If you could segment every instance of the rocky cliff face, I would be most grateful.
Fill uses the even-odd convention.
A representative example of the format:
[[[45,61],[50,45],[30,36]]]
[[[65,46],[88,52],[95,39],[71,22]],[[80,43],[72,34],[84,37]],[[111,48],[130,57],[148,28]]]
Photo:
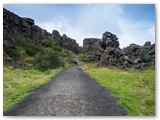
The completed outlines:
[[[85,38],[83,41],[83,51],[84,53],[93,54],[98,50],[101,48],[100,43],[101,39],[95,38]]]
[[[83,51],[85,53],[92,55],[95,60],[99,65],[108,66],[116,66],[122,68],[130,67],[134,66],[137,68],[142,68],[143,65],[151,61],[154,66],[155,60],[155,44],[151,45],[151,43],[150,42],[146,42],[143,46],[135,45],[137,44],[132,44],[124,49],[120,49],[119,47],[119,43],[118,38],[116,35],[109,32],[106,32],[103,34],[101,39],[97,38],[87,38],[83,40],[83,48],[78,45],[75,40],[71,38],[66,35],[65,34],[61,36],[59,32],[57,30],[53,30],[52,34],[34,24],[34,20],[29,18],[23,18],[5,9],[3,9],[3,43],[5,46],[5,48],[15,48],[16,44],[14,39],[12,38],[11,34],[14,33],[20,34],[24,36],[29,38],[35,42],[40,42],[40,43],[45,39],[46,39],[50,36],[52,37],[56,44],[56,45],[68,50],[70,50],[76,53],[79,53]]]
[[[150,41],[148,41],[142,46],[134,44],[130,44],[130,45],[124,48],[123,49],[124,53],[128,56],[130,57],[130,59],[134,62],[132,63],[137,63],[139,62],[139,65],[136,66],[139,67],[140,65],[140,63],[144,62],[142,63],[144,64],[150,62],[152,62],[153,66],[155,63],[155,44],[152,44],[152,46]]]
[[[55,41],[56,45],[57,45],[68,50],[70,50],[74,52],[79,53],[83,50],[82,49],[78,44],[78,43],[75,42],[77,41],[69,37],[65,34],[64,34],[61,36],[59,32],[57,30],[53,30],[52,32],[52,36]]]
[[[36,25],[34,25],[34,20],[29,18],[24,18],[20,17],[9,11],[4,8],[3,9],[3,32],[4,44],[9,47],[15,47],[15,42],[11,36],[12,33],[17,33],[29,38],[34,41],[39,41],[45,39],[49,36],[51,36],[51,34],[46,31],[47,30],[42,29]]]
[[[17,15],[9,11],[4,8],[3,9],[3,38],[4,44],[5,46],[10,48],[14,48],[16,44],[14,40],[11,36],[12,33],[17,33],[29,38],[35,42],[40,42],[45,39],[47,39],[48,36],[52,36],[56,43],[58,45],[65,49],[70,50],[74,52],[79,52],[81,51],[81,47],[75,42],[77,41],[65,35],[61,36],[60,35],[58,31],[55,30],[54,29],[52,34],[43,29],[38,26],[34,24],[34,20],[30,18],[24,18],[20,17]]]
[[[145,62],[147,62],[147,60],[152,62],[154,65],[155,57],[155,47],[154,43],[152,46],[150,42],[147,42],[143,45],[145,46],[141,46],[133,44],[123,49],[120,49],[119,46],[119,42],[117,36],[109,32],[105,32],[102,36],[102,39],[94,38],[95,39],[91,38],[84,39],[83,44],[83,45],[84,52],[89,54],[94,55],[95,61],[99,64],[97,65],[108,66],[116,66],[120,68],[125,68],[134,66],[139,69],[141,69],[143,66]],[[146,59],[146,61],[144,60]]]

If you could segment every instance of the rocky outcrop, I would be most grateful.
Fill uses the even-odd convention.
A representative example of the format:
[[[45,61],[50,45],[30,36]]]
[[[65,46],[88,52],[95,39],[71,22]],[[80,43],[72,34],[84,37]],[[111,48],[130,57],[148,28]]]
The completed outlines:
[[[132,62],[128,56],[124,54],[124,53],[119,47],[119,42],[117,36],[109,32],[105,32],[102,36],[102,39],[100,43],[101,47],[104,50],[102,51],[103,50],[99,50],[103,52],[99,52],[100,54],[99,63],[100,65],[111,66],[116,66],[120,68],[122,68],[131,67],[132,63]]]
[[[100,43],[101,39],[95,38],[85,38],[83,41],[83,51],[84,53],[93,54],[98,50],[101,48],[100,45]]]
[[[138,69],[142,69],[143,66],[146,61],[143,61],[143,56],[145,60],[147,56],[148,61],[151,59],[154,63],[155,59],[155,50],[154,43],[152,46],[150,42],[146,42],[143,47],[135,44],[131,44],[131,45],[123,49],[120,49],[119,46],[119,42],[117,36],[109,32],[105,32],[102,36],[102,39],[94,38],[88,38],[84,39],[83,44],[83,48],[85,53],[93,55],[95,60],[99,66],[116,66],[120,68],[126,68],[134,66]]]
[[[39,26],[35,25],[34,24],[34,20],[29,18],[24,18],[20,17],[17,15],[9,11],[4,8],[3,9],[3,30],[4,40],[4,44],[8,46],[9,47],[14,47],[14,41],[11,37],[10,34],[15,33],[17,33],[29,38],[34,41],[39,41],[45,39],[49,36],[50,36],[52,35],[45,30],[40,28]]]
[[[75,42],[77,41],[69,37],[65,34],[64,33],[62,37],[59,32],[57,30],[53,30],[52,32],[52,36],[56,44],[57,45],[65,49],[70,50],[73,52],[78,53],[79,53],[83,50],[82,49],[78,44],[78,43]]]
[[[3,40],[4,48],[6,49],[11,48],[15,49],[16,44],[14,39],[12,38],[12,34],[15,33],[20,34],[24,36],[29,38],[35,42],[39,42],[42,43],[48,36],[52,36],[54,40],[56,45],[68,50],[71,50],[72,52],[79,53],[83,51],[85,53],[92,55],[94,59],[98,64],[98,65],[109,66],[116,66],[122,68],[130,67],[134,66],[139,69],[141,69],[143,65],[147,63],[151,63],[155,64],[155,44],[151,44],[151,42],[147,42],[142,46],[134,44],[129,45],[129,46],[122,49],[119,48],[119,44],[118,37],[110,32],[106,32],[103,34],[101,39],[97,38],[87,38],[83,40],[83,48],[78,45],[75,40],[71,38],[64,34],[61,36],[59,32],[57,30],[53,30],[52,34],[51,34],[45,30],[36,25],[35,24],[33,19],[27,18],[23,18],[9,11],[4,8],[3,11]]]
[[[8,34],[9,35],[5,34],[4,34],[3,38],[4,36],[3,42],[4,46],[8,47],[9,48],[15,48],[15,40]]]
[[[18,62],[7,56],[8,57],[3,57],[3,65],[7,65],[12,66],[16,68],[24,68],[26,65],[24,63],[20,62]]]
[[[57,45],[62,46],[62,39],[60,34],[57,30],[53,30],[52,32],[52,36],[56,44]]]
[[[127,47],[123,48],[124,53],[130,57],[133,62],[134,60],[134,64],[137,60],[145,63],[148,62],[153,62],[151,63],[155,64],[155,44],[151,45],[151,43],[152,42],[148,41],[142,46],[134,44],[131,44]]]
[[[72,51],[78,53],[80,52],[82,48],[75,42],[77,41],[65,35],[65,33],[62,37],[57,30],[53,30],[52,34],[51,34],[45,30],[36,25],[35,24],[33,19],[29,18],[24,18],[20,17],[17,15],[9,11],[4,8],[3,9],[3,38],[5,47],[10,48],[14,48],[16,44],[14,39],[10,36],[12,35],[10,34],[17,33],[29,38],[35,42],[38,42],[43,43],[43,39],[44,40],[48,38],[48,36],[52,36],[55,41],[56,45],[60,45],[59,46]]]
[[[129,56],[132,60],[137,58],[138,56],[139,58],[139,54],[142,48],[142,46],[135,44],[130,44],[130,45],[124,48],[123,49],[124,53]]]
[[[108,32],[105,32],[102,36],[102,38],[101,45],[103,49],[106,49],[107,46],[114,47],[114,48],[118,48],[119,46],[119,42],[117,36],[107,31]]]

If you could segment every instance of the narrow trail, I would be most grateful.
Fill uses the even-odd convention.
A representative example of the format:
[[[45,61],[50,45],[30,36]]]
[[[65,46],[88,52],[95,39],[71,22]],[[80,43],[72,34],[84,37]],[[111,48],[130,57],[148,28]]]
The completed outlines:
[[[75,66],[65,70],[54,77],[52,79],[47,85],[44,85],[35,90],[21,102],[8,111],[9,112],[4,113],[4,116],[120,116],[127,115],[127,114],[124,110],[119,107],[115,105],[117,100],[112,97],[111,96],[108,90],[102,87],[93,79],[84,74],[80,68],[80,66]]]

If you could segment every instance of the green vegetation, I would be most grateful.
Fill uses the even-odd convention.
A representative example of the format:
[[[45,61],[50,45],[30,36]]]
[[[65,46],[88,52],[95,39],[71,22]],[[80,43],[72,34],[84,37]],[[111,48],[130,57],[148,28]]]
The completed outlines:
[[[42,43],[43,46],[46,47],[55,48],[55,44],[52,38],[53,37],[48,37],[47,40]]]
[[[20,58],[20,52],[15,48],[6,48],[5,53],[11,57],[12,59],[17,60]]]
[[[51,77],[52,77],[65,68],[68,67],[75,65],[74,57],[72,53],[61,48],[56,46],[52,37],[48,37],[47,39],[40,43],[41,42],[37,42],[30,40],[30,39],[18,34],[11,34],[14,39],[16,43],[16,48],[8,48],[4,45],[4,56],[8,56],[17,62],[21,62],[25,64],[27,66],[26,67],[22,69],[4,65],[3,70],[4,70],[3,79],[3,87],[4,95],[3,99],[4,103],[4,111],[8,110],[10,108],[14,105],[22,100],[26,95],[30,94],[31,90],[32,90],[50,81]]]
[[[48,37],[47,39],[42,40],[42,43],[33,41],[32,40],[21,35],[13,33],[12,36],[14,39],[16,43],[16,48],[8,48],[4,47],[4,56],[6,55],[19,62],[22,62],[26,64],[26,68],[37,68],[42,71],[48,70],[49,69],[53,69],[59,67],[66,67],[75,65],[74,59],[72,53],[65,50],[59,47],[55,46],[55,43],[52,37]]]
[[[63,68],[58,68],[53,70],[49,70],[44,72],[34,69],[27,70],[4,66],[3,71],[4,74],[3,79],[4,77],[3,86],[3,105],[4,109],[3,110],[5,111],[12,107],[14,105],[19,102],[26,96],[29,94],[30,94],[31,90],[32,90],[44,84],[48,83],[51,79],[51,77],[55,76],[57,73],[63,70]]]
[[[57,68],[63,66],[64,66],[64,64],[61,60],[58,55],[58,52],[49,52],[48,54],[40,55],[37,56],[35,60],[35,64],[37,67],[38,68],[43,71],[44,70],[55,68]]]
[[[16,47],[18,51],[25,51],[26,54],[30,56],[33,56],[37,54],[38,53],[44,53],[44,51],[42,45],[38,43],[33,42],[33,41],[28,38],[26,38],[21,35],[17,34],[14,34],[12,35],[15,40],[16,43]]]
[[[91,55],[83,54],[79,54],[79,58],[81,62],[90,63],[88,62],[93,62],[93,57]]]
[[[144,52],[141,52],[139,57],[141,58],[142,62],[148,63],[151,62],[151,57],[148,52],[142,51]]]
[[[142,71],[133,69],[129,69],[123,70],[115,68],[99,68],[92,64],[87,64],[83,66],[82,67],[82,68],[86,74],[88,74],[92,77],[101,85],[107,88],[111,91],[112,96],[119,99],[118,103],[117,104],[127,110],[129,116],[154,116],[155,114],[155,70],[152,68],[146,68],[146,69]]]

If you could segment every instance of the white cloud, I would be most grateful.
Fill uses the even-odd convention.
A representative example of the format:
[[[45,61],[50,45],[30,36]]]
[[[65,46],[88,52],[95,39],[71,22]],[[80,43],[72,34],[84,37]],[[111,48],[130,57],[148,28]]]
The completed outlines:
[[[154,42],[155,38],[155,29],[154,25],[149,23],[145,23],[144,21],[135,21],[128,19],[127,18],[124,13],[122,8],[121,5],[89,5],[80,10],[82,11],[78,13],[76,13],[80,15],[72,21],[69,21],[69,19],[62,16],[58,16],[54,19],[48,22],[42,23],[38,23],[39,26],[49,31],[50,33],[54,29],[58,30],[59,31],[61,35],[65,34],[72,38],[76,39],[77,42],[82,46],[84,38],[95,37],[101,38],[103,33],[107,31],[109,31],[117,35],[118,36],[121,47],[123,47],[127,46],[132,43],[134,43],[142,45],[147,41],[152,41],[152,43]],[[70,23],[75,21],[74,25]]]
[[[154,25],[150,24],[151,23],[146,23],[143,21],[136,22],[129,20],[131,21],[128,21],[123,19],[119,21],[118,22],[120,32],[118,33],[120,44],[121,42],[121,47],[123,47],[127,46],[132,43],[133,43],[137,44],[142,45],[147,41],[151,41],[153,44],[155,41],[155,36]]]

